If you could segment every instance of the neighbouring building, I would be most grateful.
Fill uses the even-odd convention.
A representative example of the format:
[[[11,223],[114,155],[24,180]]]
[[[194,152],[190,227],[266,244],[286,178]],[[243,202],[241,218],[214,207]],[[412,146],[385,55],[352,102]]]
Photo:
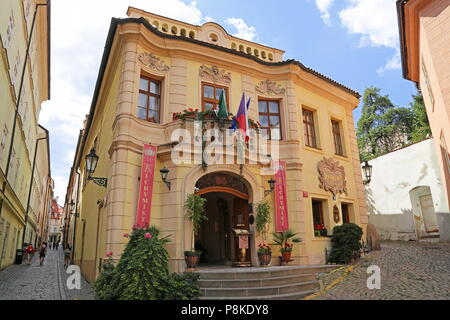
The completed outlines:
[[[52,199],[51,212],[48,230],[49,228],[48,236],[47,238],[49,243],[57,243],[63,241],[63,213],[64,209],[58,203],[58,198]]]
[[[50,98],[50,1],[34,0],[3,0],[1,4],[0,17],[0,172],[0,269],[13,263],[16,255],[16,249],[21,248],[24,242],[37,244],[45,232],[45,223],[49,208],[49,196],[52,183],[50,175],[48,130],[38,125],[38,121],[42,103]]]
[[[439,229],[437,217],[437,212],[449,212],[445,190],[433,139],[428,139],[381,156],[369,161],[373,168],[372,180],[366,186],[366,190],[369,218],[369,222],[375,226],[382,239],[391,240],[418,240],[434,238],[439,239]]]
[[[261,240],[254,232],[254,204],[264,199],[270,200],[274,210],[270,230],[276,229],[275,211],[280,209],[275,200],[279,186],[286,187],[287,214],[283,223],[299,234],[303,241],[294,247],[292,264],[309,265],[325,263],[325,250],[330,248],[330,238],[315,232],[315,225],[323,225],[330,235],[333,226],[352,221],[365,229],[368,219],[352,111],[358,106],[360,94],[294,60],[283,60],[283,51],[231,36],[218,24],[211,22],[196,26],[129,7],[126,19],[112,19],[91,108],[77,148],[66,197],[66,217],[71,216],[73,222],[66,221],[68,243],[73,240],[75,263],[81,266],[82,273],[90,282],[96,278],[106,252],[112,251],[115,259],[119,258],[127,240],[122,234],[130,232],[135,223],[139,194],[143,156],[155,156],[153,149],[143,152],[145,144],[157,148],[151,199],[151,224],[157,226],[164,235],[170,235],[171,242],[167,245],[171,270],[179,272],[185,270],[184,251],[191,248],[192,227],[185,217],[184,203],[188,194],[196,192],[207,200],[206,213],[208,219],[194,240],[204,251],[202,258],[207,264],[230,265],[241,257],[237,238],[233,229],[247,230],[251,233],[246,259],[249,265],[258,265],[257,247]],[[262,161],[251,162],[246,149],[245,164],[214,164],[206,166],[192,163],[176,164],[171,155],[177,144],[190,147],[197,142],[173,138],[173,133],[180,128],[194,137],[195,121],[178,119],[173,114],[191,108],[206,111],[217,107],[223,91],[230,112],[236,115],[243,93],[251,100],[248,111],[250,118],[261,123],[258,136],[262,135],[279,144],[279,159],[286,174],[285,183],[277,178],[275,191],[270,192],[269,181],[275,177]],[[86,170],[86,156],[92,152],[99,156],[98,165],[91,179]],[[167,180],[163,181],[160,171],[163,167],[169,170]],[[202,154],[196,147],[188,156]],[[279,254],[274,247],[273,264]],[[269,159],[265,151],[257,154]]]
[[[446,194],[447,207],[450,207],[450,80],[450,0],[399,0],[397,2],[403,71],[403,77],[416,83],[423,95],[429,121],[436,148],[442,179],[442,184]],[[439,227],[441,240],[450,242],[450,212],[436,212]]]

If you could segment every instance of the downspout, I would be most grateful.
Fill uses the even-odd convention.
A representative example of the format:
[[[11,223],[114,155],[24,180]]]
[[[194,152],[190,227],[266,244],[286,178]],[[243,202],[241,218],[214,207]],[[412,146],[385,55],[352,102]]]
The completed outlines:
[[[49,140],[49,133],[46,129],[45,132],[46,136],[43,138],[38,138],[36,141],[35,145],[35,149],[33,161],[32,174],[31,173],[30,183],[27,202],[25,218],[25,223],[22,238],[22,247],[25,240],[25,236],[28,222],[29,210],[31,198],[32,188],[33,190],[34,175],[36,164],[36,160],[39,144],[40,141],[45,140]]]
[[[72,253],[72,265],[74,262],[75,255],[76,239],[76,233],[77,221],[79,213],[77,212],[78,210],[79,197],[80,187],[80,173],[77,168],[77,173],[76,171],[77,177],[77,184],[76,203],[75,213],[74,230],[73,238]]]

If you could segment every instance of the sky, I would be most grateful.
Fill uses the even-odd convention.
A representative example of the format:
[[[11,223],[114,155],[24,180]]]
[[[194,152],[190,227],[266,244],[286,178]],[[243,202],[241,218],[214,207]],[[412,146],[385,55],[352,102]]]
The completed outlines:
[[[197,25],[210,21],[220,24],[232,35],[286,51],[283,59],[295,59],[307,66],[361,93],[369,86],[381,87],[382,94],[388,94],[395,105],[408,106],[416,90],[413,83],[402,78],[399,45],[399,36],[395,0],[230,0],[224,1],[208,0],[79,0],[72,2],[65,0],[52,0],[51,100],[44,103],[39,122],[50,131],[52,176],[55,181],[55,196],[59,196],[59,203],[63,204],[79,132],[89,111],[106,39],[112,17],[125,18],[128,6],[133,6],[151,12]],[[354,111],[355,123],[360,118],[361,106]]]

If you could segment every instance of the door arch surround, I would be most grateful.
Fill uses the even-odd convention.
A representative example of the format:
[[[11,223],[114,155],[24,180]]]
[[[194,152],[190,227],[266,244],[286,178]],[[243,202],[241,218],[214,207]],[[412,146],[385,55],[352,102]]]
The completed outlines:
[[[200,165],[190,171],[184,180],[183,187],[182,186],[183,204],[188,194],[193,193],[197,182],[204,176],[215,173],[222,173],[237,176],[242,176],[242,180],[248,189],[248,203],[257,203],[263,199],[264,189],[264,184],[257,182],[262,179],[254,175],[249,169],[244,166],[242,172],[239,165],[214,165],[209,167],[205,172]],[[258,266],[258,260],[256,252],[256,243],[254,226],[250,226],[249,230],[252,235],[249,242],[251,255],[251,262],[252,266]],[[192,230],[192,227],[190,223],[184,219],[184,230],[182,250],[190,250]],[[204,195],[208,192],[212,192],[212,189],[204,191]]]

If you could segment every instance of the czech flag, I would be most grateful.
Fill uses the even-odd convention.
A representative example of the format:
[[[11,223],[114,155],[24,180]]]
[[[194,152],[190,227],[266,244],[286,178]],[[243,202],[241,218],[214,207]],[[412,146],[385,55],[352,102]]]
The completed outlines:
[[[232,126],[236,127],[236,123],[238,128],[245,136],[246,142],[248,142],[249,138],[249,134],[248,113],[248,108],[250,104],[250,98],[246,106],[245,99],[245,93],[243,93],[243,94],[239,108],[237,114],[235,118],[235,122]]]

